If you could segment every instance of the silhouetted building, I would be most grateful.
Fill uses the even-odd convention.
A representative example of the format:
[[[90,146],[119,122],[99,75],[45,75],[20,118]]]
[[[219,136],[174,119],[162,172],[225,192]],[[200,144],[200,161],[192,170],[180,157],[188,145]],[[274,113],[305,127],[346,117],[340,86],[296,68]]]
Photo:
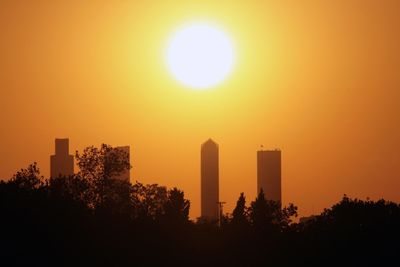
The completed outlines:
[[[257,152],[257,190],[259,193],[262,188],[266,199],[276,201],[282,203],[281,194],[281,150],[261,150]]]
[[[121,147],[116,147],[112,149],[122,152],[120,153],[128,158],[123,160],[125,160],[130,163],[130,146],[119,146]],[[111,178],[117,179],[128,182],[130,182],[130,169],[128,169],[117,175],[115,175]]]
[[[201,217],[206,220],[213,221],[218,219],[219,214],[219,157],[218,144],[209,138],[201,147]]]
[[[66,176],[73,175],[74,173],[74,159],[73,155],[69,155],[69,139],[55,139],[55,155],[51,155],[50,158],[50,173],[51,177]]]

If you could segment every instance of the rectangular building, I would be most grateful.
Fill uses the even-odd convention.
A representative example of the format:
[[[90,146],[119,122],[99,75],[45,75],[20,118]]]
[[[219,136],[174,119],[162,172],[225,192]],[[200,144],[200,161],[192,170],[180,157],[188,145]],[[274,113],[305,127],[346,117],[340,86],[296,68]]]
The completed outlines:
[[[268,200],[278,201],[278,202],[282,203],[281,182],[281,150],[261,150],[257,152],[257,193],[259,193],[261,189],[264,191],[265,197]]]
[[[69,154],[69,139],[65,138],[66,139],[55,139],[55,154],[50,156],[50,173],[51,177],[55,178],[61,176],[69,176],[74,174],[74,156]]]

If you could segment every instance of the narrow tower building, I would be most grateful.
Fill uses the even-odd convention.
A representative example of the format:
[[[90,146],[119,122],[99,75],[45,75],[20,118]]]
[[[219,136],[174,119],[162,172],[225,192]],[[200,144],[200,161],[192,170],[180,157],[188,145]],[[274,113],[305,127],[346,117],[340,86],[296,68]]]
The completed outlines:
[[[50,156],[50,174],[53,178],[61,176],[69,176],[74,174],[74,156],[69,154],[69,139],[65,138],[67,139],[55,139],[55,154]]]
[[[219,151],[218,144],[209,138],[201,147],[201,217],[206,220],[210,221],[214,221],[218,220],[219,202]]]

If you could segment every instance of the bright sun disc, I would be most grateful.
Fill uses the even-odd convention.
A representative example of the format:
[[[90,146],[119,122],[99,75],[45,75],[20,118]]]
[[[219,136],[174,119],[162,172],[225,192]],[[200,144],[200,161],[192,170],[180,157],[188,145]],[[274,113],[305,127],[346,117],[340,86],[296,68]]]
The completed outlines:
[[[182,29],[174,34],[169,44],[167,52],[167,58],[168,66],[175,78],[185,85],[195,89],[202,89],[214,86],[223,81],[232,70],[234,59],[233,47],[231,42],[224,32],[213,26],[205,24],[193,24]]]

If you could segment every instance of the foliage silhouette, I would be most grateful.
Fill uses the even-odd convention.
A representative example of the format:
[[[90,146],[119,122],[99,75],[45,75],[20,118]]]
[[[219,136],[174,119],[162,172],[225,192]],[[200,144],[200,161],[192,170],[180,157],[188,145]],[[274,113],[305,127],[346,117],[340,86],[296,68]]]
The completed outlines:
[[[38,167],[36,162],[32,163],[34,164],[29,165],[26,169],[22,169],[15,174],[12,178],[10,182],[10,185],[14,185],[20,189],[28,190],[32,190],[41,188],[45,183],[44,177],[40,175],[40,171]]]
[[[245,197],[243,192],[242,192],[237,202],[235,209],[233,210],[232,217],[232,223],[237,224],[243,223],[247,221],[246,202]]]
[[[284,230],[289,227],[290,223],[292,222],[291,217],[296,216],[297,218],[297,207],[290,203],[289,206],[281,209],[281,203],[274,201],[265,199],[264,191],[261,189],[255,201],[251,203],[249,211],[249,216],[251,225],[258,231],[277,232]]]
[[[108,157],[112,147],[103,144],[100,148],[88,147],[82,154],[76,153],[79,171],[76,175],[46,179],[41,176],[36,163],[18,171],[9,181],[0,181],[0,225],[2,233],[0,245],[1,261],[3,266],[30,265],[52,266],[56,265],[123,266],[291,266],[326,266],[395,265],[398,261],[400,230],[400,206],[394,202],[351,199],[345,195],[341,201],[314,218],[303,223],[296,223],[291,220],[297,215],[297,208],[292,203],[282,209],[280,203],[267,200],[262,191],[247,208],[245,194],[241,193],[232,214],[224,216],[222,227],[209,223],[195,223],[189,219],[190,202],[185,197],[184,192],[176,188],[169,189],[155,184],[145,185],[138,182],[131,184],[112,177],[130,167],[118,153]]]
[[[189,223],[189,217],[190,201],[184,198],[184,192],[176,188],[174,188],[168,191],[168,198],[163,207],[164,211],[164,218],[167,222],[172,223],[179,226]]]

